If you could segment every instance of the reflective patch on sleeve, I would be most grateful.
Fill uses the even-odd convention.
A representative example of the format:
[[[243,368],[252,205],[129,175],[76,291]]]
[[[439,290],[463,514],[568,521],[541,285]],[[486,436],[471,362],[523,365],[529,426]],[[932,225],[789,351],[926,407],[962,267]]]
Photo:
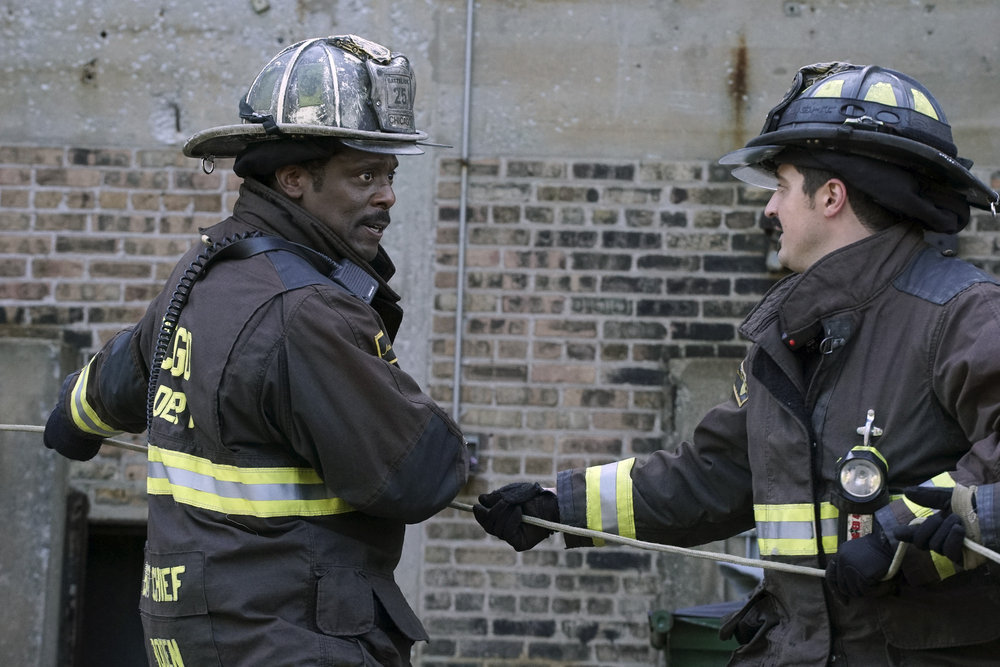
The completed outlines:
[[[748,385],[744,366],[746,361],[740,363],[737,373],[737,377],[734,383],[733,388],[734,397],[739,408],[742,407],[749,400]]]
[[[87,390],[89,381],[92,359],[83,370],[71,391],[70,406],[71,416],[75,425],[81,430],[88,433],[106,438],[116,435],[122,432],[113,428],[101,419],[97,412],[87,400]]]
[[[591,529],[631,538],[636,535],[633,505],[631,471],[635,461],[634,457],[628,459],[586,469],[585,473],[586,489],[587,527]],[[604,546],[605,541],[595,537],[594,542],[595,546]]]

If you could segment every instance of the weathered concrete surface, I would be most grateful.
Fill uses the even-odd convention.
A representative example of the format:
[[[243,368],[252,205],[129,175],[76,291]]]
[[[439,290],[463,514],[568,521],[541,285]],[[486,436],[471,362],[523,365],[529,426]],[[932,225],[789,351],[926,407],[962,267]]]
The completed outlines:
[[[43,446],[39,434],[0,431],[0,550],[0,654],[4,665],[55,665],[58,646],[58,620],[65,503],[66,462]],[[0,338],[0,422],[16,424],[43,424],[59,385],[59,345],[57,341]]]
[[[474,3],[474,38],[472,46],[471,149],[474,154],[649,155],[682,158],[715,157],[758,132],[766,111],[787,88],[798,66],[819,61],[877,62],[913,74],[944,102],[960,146],[981,162],[997,155],[1000,112],[993,83],[1000,63],[1000,46],[994,38],[1000,7],[994,0],[935,3],[910,0],[815,0],[808,2],[769,0],[659,0],[608,2],[502,0]],[[380,41],[411,56],[418,76],[418,123],[439,140],[460,147],[467,2],[460,0],[416,3],[300,0],[95,0],[50,0],[44,9],[33,3],[6,3],[0,22],[0,80],[6,92],[0,134],[28,141],[122,146],[176,144],[199,129],[237,121],[236,102],[265,61],[285,45],[316,35],[352,32]]]

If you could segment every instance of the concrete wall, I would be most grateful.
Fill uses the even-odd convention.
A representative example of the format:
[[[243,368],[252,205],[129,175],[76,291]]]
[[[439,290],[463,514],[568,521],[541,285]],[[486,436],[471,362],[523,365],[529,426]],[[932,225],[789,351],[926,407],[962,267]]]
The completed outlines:
[[[777,0],[629,0],[613,3],[579,0],[499,0],[474,3],[471,148],[473,155],[624,155],[711,159],[758,132],[764,114],[787,88],[798,66],[828,60],[875,62],[913,74],[941,99],[954,124],[957,143],[981,162],[997,154],[1000,114],[991,85],[1000,57],[994,33],[999,7],[991,0],[961,0],[944,4],[909,0],[815,0],[809,3]],[[308,36],[353,32],[380,41],[410,55],[418,74],[418,124],[439,140],[460,147],[467,3],[460,0],[425,2],[281,0],[97,0],[50,0],[44,9],[35,3],[8,3],[0,30],[4,58],[0,78],[6,92],[0,134],[25,140],[100,146],[173,145],[200,128],[236,122],[236,102],[265,61],[282,47]]]
[[[65,495],[67,462],[43,447],[38,435],[22,432],[0,431],[0,532],[4,537],[0,543],[0,653],[5,664],[30,665],[55,665],[59,646],[60,619],[63,613],[60,603],[65,513]],[[57,392],[61,379],[59,341],[48,338],[20,339],[0,338],[0,374],[4,389],[0,403],[4,422],[12,424],[43,424],[52,395]]]

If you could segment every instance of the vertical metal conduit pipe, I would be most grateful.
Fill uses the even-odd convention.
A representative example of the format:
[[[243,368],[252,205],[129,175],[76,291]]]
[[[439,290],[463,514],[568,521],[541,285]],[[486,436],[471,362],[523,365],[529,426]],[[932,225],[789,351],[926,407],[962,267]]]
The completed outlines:
[[[453,363],[453,383],[452,416],[456,423],[460,423],[460,418],[464,320],[465,260],[469,158],[469,137],[473,28],[474,8],[475,0],[467,0],[467,15],[465,53],[461,157],[461,174],[458,239],[458,252],[456,273],[455,345]]]

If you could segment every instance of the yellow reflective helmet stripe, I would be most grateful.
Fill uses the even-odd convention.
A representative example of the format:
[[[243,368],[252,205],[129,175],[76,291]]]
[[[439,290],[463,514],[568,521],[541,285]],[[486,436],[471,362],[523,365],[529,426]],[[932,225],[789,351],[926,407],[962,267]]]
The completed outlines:
[[[633,489],[630,473],[635,462],[635,458],[628,459],[586,469],[585,473],[586,491],[586,510],[587,528],[630,538],[635,538],[635,525],[633,505]],[[603,546],[606,542],[598,538],[593,540],[596,546]]]
[[[169,495],[180,503],[223,513],[270,518],[288,516],[319,516],[340,514],[355,511],[347,502],[331,495],[315,471],[310,468],[278,467],[264,468],[247,468],[215,463],[204,458],[149,445],[148,460],[147,492],[152,495]]]
[[[866,92],[863,98],[864,100],[879,103],[888,106],[899,106],[895,93],[891,83],[883,81],[884,82],[876,82],[871,85]]]
[[[923,92],[916,89],[910,88],[913,97],[915,110],[936,120],[940,120],[936,110],[931,102]]]
[[[889,106],[901,106],[891,82],[882,81],[873,83],[866,91],[862,99]],[[911,87],[910,91],[913,101],[913,110],[937,120],[941,120],[934,105],[924,92]],[[844,81],[840,79],[833,79],[820,83],[811,96],[815,98],[837,98],[842,97]]]
[[[86,393],[92,361],[84,367],[71,391],[70,402],[71,417],[76,427],[85,432],[107,438],[119,434],[121,430],[115,429],[102,420],[87,400]]]
[[[841,79],[831,79],[820,84],[816,90],[812,95],[812,97],[828,97],[837,98],[841,97],[841,92],[843,88],[844,81]]]

